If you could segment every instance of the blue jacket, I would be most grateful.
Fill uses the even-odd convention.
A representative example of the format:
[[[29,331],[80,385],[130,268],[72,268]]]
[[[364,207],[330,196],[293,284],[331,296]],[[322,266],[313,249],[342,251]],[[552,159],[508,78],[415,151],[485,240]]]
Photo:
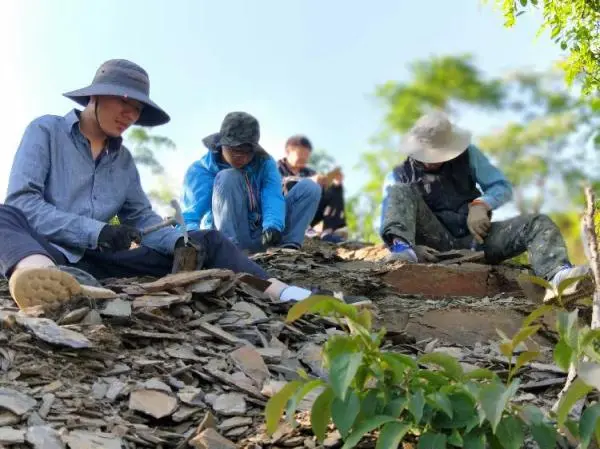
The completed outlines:
[[[184,180],[182,202],[182,213],[188,230],[207,229],[214,229],[212,206],[213,187],[216,175],[219,171],[232,168],[228,163],[224,161],[219,150],[210,149],[208,153],[190,166],[186,173]],[[282,190],[282,180],[276,162],[271,156],[257,154],[251,162],[240,170],[246,172],[255,192],[259,192],[258,199],[263,229],[273,228],[283,232],[285,224],[285,201]]]

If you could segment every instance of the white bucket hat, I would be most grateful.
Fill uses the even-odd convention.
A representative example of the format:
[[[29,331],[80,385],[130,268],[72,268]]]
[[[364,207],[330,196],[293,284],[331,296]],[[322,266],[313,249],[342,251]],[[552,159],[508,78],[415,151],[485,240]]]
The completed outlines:
[[[446,114],[440,111],[434,111],[420,117],[408,133],[404,135],[400,145],[400,151],[407,156],[415,160],[425,163],[442,163],[453,159],[457,157],[465,151],[471,142],[471,133],[452,124]]]

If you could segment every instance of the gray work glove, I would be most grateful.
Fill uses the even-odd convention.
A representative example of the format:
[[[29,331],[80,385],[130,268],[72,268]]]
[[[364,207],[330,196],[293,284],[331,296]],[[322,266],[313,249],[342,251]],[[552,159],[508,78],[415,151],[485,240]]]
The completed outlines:
[[[439,261],[438,256],[437,258],[438,251],[432,248],[422,245],[417,245],[413,248],[418,258],[418,262],[422,263],[426,262],[430,263],[434,263]]]

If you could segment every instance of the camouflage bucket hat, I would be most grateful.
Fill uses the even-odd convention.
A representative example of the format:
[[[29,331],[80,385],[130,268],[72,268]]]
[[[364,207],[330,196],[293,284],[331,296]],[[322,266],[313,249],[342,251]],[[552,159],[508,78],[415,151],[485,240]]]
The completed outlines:
[[[219,133],[210,135],[202,140],[210,149],[217,150],[222,146],[237,147],[244,145],[250,145],[254,152],[267,154],[264,148],[258,143],[260,138],[260,127],[257,119],[248,113],[242,112],[231,112],[226,115],[222,123],[221,128]]]

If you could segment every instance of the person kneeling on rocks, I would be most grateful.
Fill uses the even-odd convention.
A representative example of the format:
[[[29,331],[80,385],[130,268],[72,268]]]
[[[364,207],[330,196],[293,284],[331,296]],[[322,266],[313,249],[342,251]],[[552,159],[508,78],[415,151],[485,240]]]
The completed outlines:
[[[512,187],[505,177],[471,141],[471,133],[454,126],[443,112],[433,112],[421,117],[403,139],[401,150],[408,158],[387,176],[385,181],[380,234],[390,251],[389,259],[411,262],[435,260],[435,252],[462,249],[484,250],[487,263],[495,264],[528,251],[530,263],[536,275],[550,281],[555,288],[565,279],[589,275],[589,266],[572,266],[568,258],[567,248],[558,228],[548,216],[541,214],[522,215],[505,221],[491,222],[491,212],[512,199]]]
[[[308,180],[300,183],[284,198],[281,178],[275,160],[259,145],[260,131],[257,119],[245,112],[230,112],[223,120],[220,132],[206,137],[202,141],[209,151],[204,157],[191,165],[185,176],[182,201],[183,215],[188,229],[218,229],[241,249],[256,252],[275,246],[299,250],[303,242],[305,233],[316,212],[321,193],[321,186]]]
[[[183,235],[176,227],[168,227],[141,236],[140,230],[161,222],[141,187],[139,174],[130,152],[122,144],[122,135],[131,125],[156,126],[169,122],[169,116],[148,97],[149,87],[148,75],[141,67],[127,60],[109,60],[99,68],[91,85],[64,95],[85,107],[82,111],[74,109],[64,116],[45,115],[34,120],[27,127],[13,162],[5,204],[0,205],[0,271],[8,280],[11,295],[21,309],[36,306],[48,306],[67,301],[76,296],[106,297],[112,291],[102,288],[96,278],[142,276],[163,276],[172,272],[174,248],[184,245]],[[197,268],[223,268],[238,273],[247,273],[272,283],[267,293],[275,300],[300,300],[314,293],[309,290],[291,286],[273,279],[218,231],[196,231],[190,233],[190,240],[198,250]],[[108,223],[116,215],[120,224]],[[136,249],[130,249],[133,242],[140,243]]]

